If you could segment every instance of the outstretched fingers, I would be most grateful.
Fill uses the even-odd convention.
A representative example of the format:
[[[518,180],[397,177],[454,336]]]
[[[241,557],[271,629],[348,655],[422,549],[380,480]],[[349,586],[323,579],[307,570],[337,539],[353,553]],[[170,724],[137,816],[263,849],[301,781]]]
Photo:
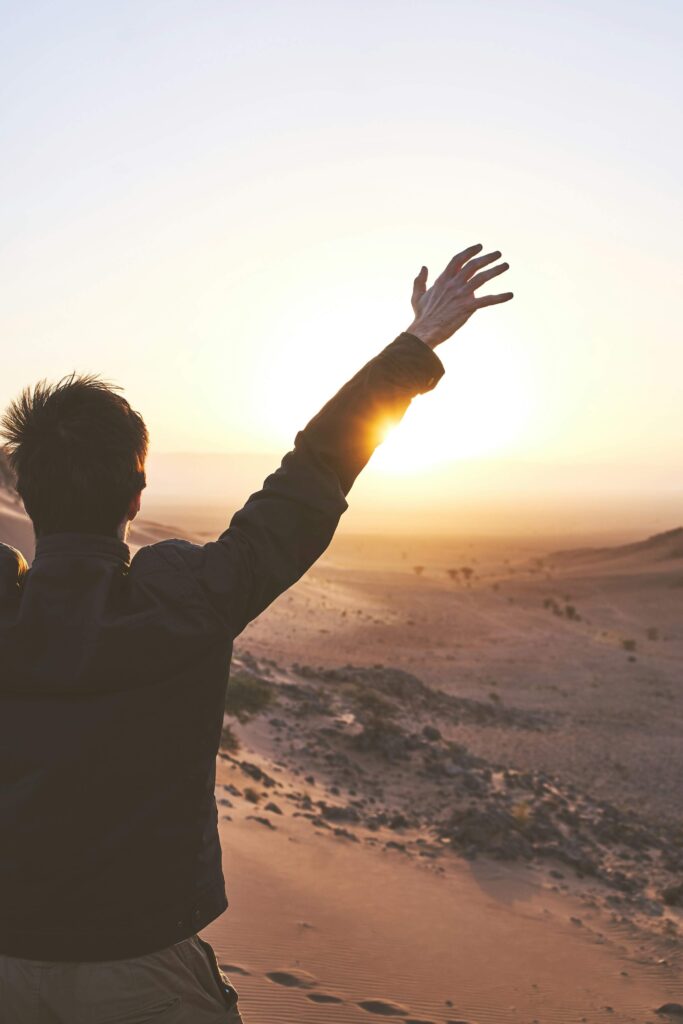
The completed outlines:
[[[480,242],[467,248],[453,257],[440,276],[439,280],[453,276],[459,272],[467,261],[480,252],[483,247]]]
[[[494,277],[506,271],[509,267],[509,263],[503,263],[501,264],[481,272],[472,277],[469,281],[469,287],[474,290],[476,289]]]
[[[475,309],[508,301],[514,297],[512,292],[476,297],[473,299]]]
[[[488,281],[509,269],[509,264],[505,262],[470,276],[468,282],[468,286],[473,291],[480,287]],[[508,301],[514,297],[512,292],[494,294],[479,297],[472,295],[473,308],[475,309]],[[465,275],[471,266],[476,270],[500,257],[500,252],[495,252],[471,261],[464,269]]]
[[[471,279],[475,273],[483,267],[499,259],[501,255],[501,251],[495,251],[470,260],[463,266],[459,275],[462,279],[467,280]]]
[[[509,263],[496,263],[502,257],[499,250],[483,253],[481,243],[466,248],[453,257],[428,291],[427,288],[427,268],[423,266],[413,282],[412,302],[415,318],[412,325],[417,335],[433,347],[447,339],[466,322],[475,310],[487,306],[507,302],[513,298],[512,292],[477,297],[475,290],[509,269]]]

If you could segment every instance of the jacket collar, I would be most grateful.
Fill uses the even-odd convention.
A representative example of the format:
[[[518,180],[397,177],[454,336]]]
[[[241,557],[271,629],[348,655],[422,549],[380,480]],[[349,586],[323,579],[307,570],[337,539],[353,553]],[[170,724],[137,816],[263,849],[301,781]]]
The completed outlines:
[[[92,534],[76,532],[64,532],[44,535],[40,536],[36,542],[34,562],[47,556],[58,555],[76,555],[101,558],[127,564],[130,562],[130,551],[128,545],[116,537],[102,534]]]

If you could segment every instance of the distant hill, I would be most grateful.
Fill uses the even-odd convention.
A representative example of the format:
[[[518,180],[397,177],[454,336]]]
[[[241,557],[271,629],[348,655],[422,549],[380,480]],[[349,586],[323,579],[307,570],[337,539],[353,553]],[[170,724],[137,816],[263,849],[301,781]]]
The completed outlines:
[[[618,563],[628,566],[644,565],[683,558],[683,526],[654,535],[642,541],[614,547],[573,549],[554,553],[549,560],[556,564],[566,566],[571,564],[582,565],[589,563]]]

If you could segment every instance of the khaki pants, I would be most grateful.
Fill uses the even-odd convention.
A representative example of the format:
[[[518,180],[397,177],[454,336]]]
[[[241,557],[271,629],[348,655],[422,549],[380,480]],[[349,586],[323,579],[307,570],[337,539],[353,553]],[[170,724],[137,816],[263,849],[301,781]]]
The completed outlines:
[[[218,966],[212,947],[195,935],[162,950],[132,959],[94,962],[54,962],[23,959],[0,955],[0,1024],[151,1024],[242,1024],[242,1018],[235,1004],[236,996],[228,979]]]

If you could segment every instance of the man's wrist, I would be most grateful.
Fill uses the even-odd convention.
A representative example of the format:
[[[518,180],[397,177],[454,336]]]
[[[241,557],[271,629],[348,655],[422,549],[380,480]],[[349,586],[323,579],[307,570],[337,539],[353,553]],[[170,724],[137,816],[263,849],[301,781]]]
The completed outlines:
[[[415,337],[433,350],[438,342],[430,335],[428,331],[413,322],[413,324],[406,329],[405,333],[410,334]]]

